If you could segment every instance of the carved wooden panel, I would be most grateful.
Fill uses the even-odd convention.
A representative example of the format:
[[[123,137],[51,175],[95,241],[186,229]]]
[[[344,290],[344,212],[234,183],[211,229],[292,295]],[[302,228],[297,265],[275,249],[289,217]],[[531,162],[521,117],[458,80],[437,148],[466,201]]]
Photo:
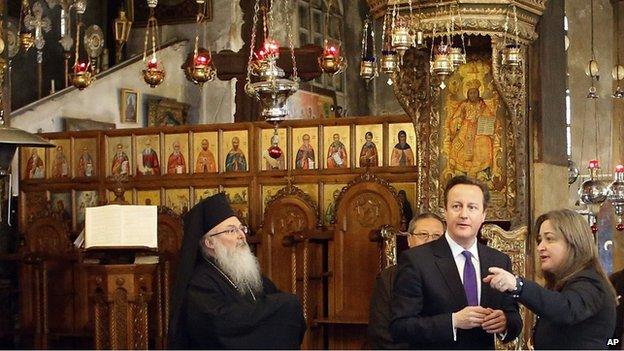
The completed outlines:
[[[523,226],[514,230],[507,231],[494,224],[484,224],[481,230],[482,237],[488,240],[488,246],[492,247],[507,254],[512,261],[513,273],[518,275],[525,276],[529,275],[530,264],[526,257],[532,257],[529,255],[528,238],[528,230],[526,226]],[[503,344],[497,341],[496,348],[502,350],[527,349],[527,340],[530,336],[530,329],[531,321],[528,310],[522,305],[520,305],[520,314],[524,322],[524,338],[518,338],[507,344]]]
[[[260,233],[262,242],[258,250],[259,256],[263,258],[263,270],[280,290],[293,292],[298,295],[304,308],[304,314],[309,325],[312,320],[317,318],[323,314],[321,274],[322,270],[322,250],[320,246],[309,242],[305,237],[307,232],[311,232],[321,225],[317,203],[307,194],[297,187],[289,184],[277,192],[268,202],[265,208],[263,221],[261,225]],[[322,346],[318,337],[318,330],[308,329],[302,348],[318,348]],[[303,240],[285,245],[284,237],[296,234],[303,235]]]
[[[80,316],[81,296],[75,293],[79,288],[79,272],[76,265],[77,254],[70,240],[70,223],[55,216],[45,209],[34,215],[34,221],[24,232],[24,245],[21,249],[25,264],[20,267],[21,313],[21,326],[25,331],[32,332],[33,338],[33,347],[42,348],[56,347],[51,343],[50,334],[74,335],[79,332],[80,321],[84,321]]]
[[[158,248],[160,256],[158,265],[156,269],[156,276],[154,288],[155,296],[151,301],[149,305],[150,325],[150,335],[154,337],[154,348],[167,349],[167,343],[168,317],[170,313],[170,307],[171,293],[174,281],[171,273],[175,273],[179,259],[178,253],[180,249],[183,235],[183,225],[181,217],[165,206],[160,206],[158,213]]]
[[[342,321],[348,321],[350,325],[365,325],[369,317],[369,303],[376,275],[379,269],[381,256],[378,245],[370,241],[369,236],[370,232],[378,230],[384,225],[400,226],[402,206],[396,191],[388,182],[369,173],[365,173],[354,180],[346,187],[342,191],[337,200],[334,240],[329,243],[329,268],[332,273],[329,280],[329,320],[333,322]],[[361,334],[349,347],[363,348],[365,340],[365,334]],[[330,341],[330,348],[339,347],[346,347],[339,338]],[[341,334],[335,329],[336,336]]]

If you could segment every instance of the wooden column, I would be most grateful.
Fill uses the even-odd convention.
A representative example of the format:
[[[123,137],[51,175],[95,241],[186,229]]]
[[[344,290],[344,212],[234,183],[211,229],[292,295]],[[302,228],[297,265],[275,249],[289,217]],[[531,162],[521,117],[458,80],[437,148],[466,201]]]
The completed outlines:
[[[126,265],[85,265],[88,276],[89,297],[94,300],[95,349],[148,349],[148,303],[152,295],[152,279],[157,265],[144,265],[128,264]]]

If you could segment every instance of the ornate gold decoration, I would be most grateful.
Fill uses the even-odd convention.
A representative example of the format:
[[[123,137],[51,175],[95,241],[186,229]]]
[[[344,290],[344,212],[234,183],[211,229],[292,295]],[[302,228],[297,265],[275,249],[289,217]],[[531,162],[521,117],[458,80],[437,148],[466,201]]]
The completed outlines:
[[[536,25],[546,6],[546,0],[532,0],[486,1],[476,2],[472,0],[456,0],[461,20],[457,24],[465,34],[474,35],[499,35],[504,32],[504,22],[507,9],[511,1],[518,9],[518,41],[526,45],[537,38]],[[436,8],[439,4],[439,0],[424,0],[418,2],[419,12],[418,17],[420,21],[419,29],[423,31],[426,37],[431,35],[434,27],[444,28],[448,21],[447,16],[436,16]],[[372,14],[377,18],[384,16],[395,4],[401,9],[402,15],[406,17],[409,7],[409,0],[367,0]]]
[[[510,231],[506,231],[494,224],[485,224],[481,231],[482,237],[488,240],[488,246],[503,252],[511,258],[513,273],[518,274],[523,276],[527,276],[528,270],[527,260],[528,250],[527,244],[528,240],[528,230],[526,225]],[[497,338],[495,347],[499,350],[518,350],[527,348],[526,343],[520,336],[513,341],[507,344],[502,344]],[[520,314],[526,327],[529,318],[526,309],[522,305],[520,308]]]
[[[518,225],[526,223],[528,219],[527,206],[527,188],[525,171],[528,167],[527,162],[528,157],[527,153],[526,136],[528,123],[527,118],[528,112],[526,90],[527,71],[525,62],[518,66],[512,67],[502,66],[498,59],[503,49],[503,42],[498,38],[492,38],[492,71],[495,85],[509,112],[509,118],[506,122],[507,162],[505,168],[507,172],[507,208],[492,209],[492,214],[488,214],[492,219],[505,218],[512,221],[512,225]]]
[[[397,265],[397,236],[399,235],[399,231],[393,227],[389,225],[384,225],[380,231],[381,237],[383,241],[383,251],[382,268],[386,268],[393,265]]]

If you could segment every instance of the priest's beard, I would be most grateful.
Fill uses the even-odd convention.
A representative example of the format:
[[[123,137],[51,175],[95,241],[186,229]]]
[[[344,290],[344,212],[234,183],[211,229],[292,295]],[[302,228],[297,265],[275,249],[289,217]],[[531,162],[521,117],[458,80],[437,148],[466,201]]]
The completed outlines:
[[[213,239],[214,249],[214,257],[219,267],[234,283],[241,294],[249,292],[244,287],[251,289],[253,293],[259,294],[263,291],[262,279],[259,266],[257,259],[252,253],[246,242],[241,242],[234,248],[227,248],[217,239]]]

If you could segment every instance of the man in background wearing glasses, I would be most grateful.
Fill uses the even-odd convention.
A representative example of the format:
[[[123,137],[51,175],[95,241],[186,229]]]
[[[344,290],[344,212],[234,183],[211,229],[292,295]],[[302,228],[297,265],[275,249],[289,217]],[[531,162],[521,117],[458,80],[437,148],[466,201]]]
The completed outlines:
[[[224,194],[220,193],[201,201],[184,216],[184,235],[172,300],[172,312],[169,328],[169,347],[173,349],[299,349],[306,327],[301,305],[295,295],[279,291],[269,279],[261,275],[257,259],[252,253],[246,241],[247,227],[240,222]]]
[[[371,299],[370,312],[370,318],[368,328],[368,335],[369,345],[371,349],[408,349],[409,344],[395,343],[390,335],[389,326],[391,319],[391,305],[392,293],[396,271],[396,265],[387,268],[380,273],[376,280]],[[443,221],[438,215],[431,213],[423,213],[413,218],[409,223],[407,241],[410,248],[438,239],[444,234],[445,228]]]

